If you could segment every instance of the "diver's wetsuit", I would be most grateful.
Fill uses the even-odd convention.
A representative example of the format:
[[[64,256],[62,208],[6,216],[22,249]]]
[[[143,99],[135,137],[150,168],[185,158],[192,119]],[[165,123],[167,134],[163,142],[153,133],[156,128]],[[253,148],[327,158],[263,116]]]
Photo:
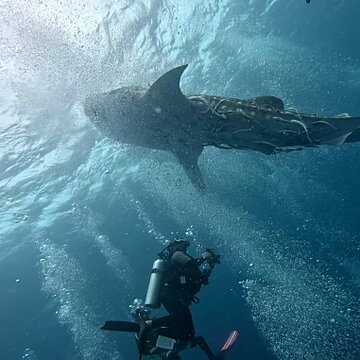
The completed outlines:
[[[169,315],[152,321],[152,328],[158,328],[158,334],[181,340],[188,340],[194,337],[195,333],[192,317],[189,307],[181,298],[181,295],[178,295],[175,289],[164,287],[161,293],[161,301],[167,311],[168,311]]]
[[[200,289],[202,284],[208,284],[208,278],[200,271],[199,266],[204,260],[202,259],[195,259],[181,251],[175,251],[170,260],[171,264],[165,273],[164,285],[161,294],[161,302],[170,315],[152,321],[152,328],[159,328],[159,334],[173,338],[183,340],[187,340],[192,339],[195,335],[195,331],[191,313],[189,307],[195,295]]]

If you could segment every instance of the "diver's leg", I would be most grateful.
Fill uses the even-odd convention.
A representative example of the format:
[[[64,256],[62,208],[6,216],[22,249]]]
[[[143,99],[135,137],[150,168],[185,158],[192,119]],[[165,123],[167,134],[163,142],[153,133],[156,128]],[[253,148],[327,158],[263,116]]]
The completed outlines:
[[[195,338],[191,340],[190,348],[191,347],[199,346],[205,353],[207,355],[208,359],[213,360],[221,359],[221,357],[214,355],[214,354],[207,343],[204,337],[200,336],[196,336],[198,337],[193,337]]]
[[[151,328],[157,328],[159,335],[170,337],[174,339],[181,340],[188,340],[194,337],[194,330],[192,322],[180,320],[178,317],[172,316],[165,316],[165,317],[157,319],[152,320],[151,324]]]
[[[191,313],[189,307],[185,301],[181,297],[178,293],[170,289],[165,288],[163,294],[162,298],[162,302],[165,308],[168,312],[172,318],[173,323],[172,327],[177,330],[178,335],[177,339],[186,340],[193,338],[195,335],[195,330]]]
[[[154,328],[165,327],[169,327],[174,325],[174,320],[172,316],[168,315],[166,316],[154,319],[151,320],[151,327]]]
[[[175,289],[167,288],[163,288],[161,295],[161,301],[169,315],[151,321],[151,328],[159,328],[159,334],[162,335],[181,340],[188,340],[193,338],[195,334],[195,330],[190,310],[185,301],[182,301]]]
[[[165,336],[168,337],[175,339],[180,339],[182,332],[179,328],[178,329],[179,325],[177,321],[177,318],[172,316],[165,316],[163,317],[151,320],[150,327],[153,329],[157,329],[159,335]]]
[[[167,311],[168,311],[169,315],[161,318],[152,320],[151,327],[154,328],[159,328],[159,334],[177,339],[186,340],[193,338],[195,334],[195,330],[194,327],[191,313],[189,308],[184,301],[181,300],[178,295],[174,290],[175,289],[164,288],[162,292],[161,297],[162,303]]]

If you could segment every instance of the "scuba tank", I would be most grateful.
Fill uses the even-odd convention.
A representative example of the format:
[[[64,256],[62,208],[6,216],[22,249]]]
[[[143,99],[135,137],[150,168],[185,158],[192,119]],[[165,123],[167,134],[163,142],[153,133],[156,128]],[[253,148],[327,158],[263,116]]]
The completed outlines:
[[[160,292],[163,285],[164,271],[165,271],[167,262],[162,259],[158,259],[154,261],[150,277],[146,296],[144,305],[151,308],[159,308],[161,304],[160,299]]]

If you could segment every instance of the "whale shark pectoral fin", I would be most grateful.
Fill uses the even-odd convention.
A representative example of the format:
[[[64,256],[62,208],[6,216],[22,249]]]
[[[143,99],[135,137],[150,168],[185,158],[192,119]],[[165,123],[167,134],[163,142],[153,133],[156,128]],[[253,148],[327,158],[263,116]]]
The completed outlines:
[[[206,192],[206,186],[202,175],[198,165],[198,159],[201,153],[203,148],[201,147],[197,149],[185,148],[178,149],[173,149],[172,152],[179,162],[184,168],[186,173],[190,180],[197,189],[201,192]]]
[[[258,106],[261,107],[283,110],[285,109],[284,102],[279,98],[272,96],[261,96],[253,98],[246,100],[249,102],[253,103]]]
[[[360,140],[360,129],[356,130],[349,135],[346,139],[345,143],[359,142]]]
[[[149,89],[144,96],[145,98],[157,101],[165,99],[170,99],[171,102],[178,102],[179,100],[189,102],[186,98],[182,93],[179,85],[181,77],[188,65],[187,64],[172,69],[164,74],[159,78],[155,82]]]
[[[278,146],[269,142],[263,141],[255,141],[253,145],[252,149],[256,150],[266,155],[271,155],[276,154],[276,150],[278,147]]]

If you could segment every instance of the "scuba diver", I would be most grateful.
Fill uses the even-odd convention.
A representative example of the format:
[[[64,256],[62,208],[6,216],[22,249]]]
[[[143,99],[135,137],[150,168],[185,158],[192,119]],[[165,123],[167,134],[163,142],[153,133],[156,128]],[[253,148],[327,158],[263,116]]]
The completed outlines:
[[[120,321],[106,321],[103,330],[134,332],[140,356],[149,356],[154,359],[180,360],[179,352],[187,348],[198,346],[202,349],[210,360],[223,359],[228,350],[230,350],[237,340],[238,334],[237,330],[232,331],[221,349],[219,355],[214,355],[204,338],[200,336],[196,336],[191,313],[189,307],[193,301],[198,304],[199,300],[195,295],[200,291],[201,286],[209,284],[209,277],[216,264],[220,264],[220,255],[216,255],[213,250],[208,248],[200,258],[194,258],[187,254],[187,249],[191,243],[183,239],[174,239],[158,255],[158,259],[154,262],[150,278],[145,301],[145,306],[142,305],[141,301],[136,299],[130,309],[136,323]],[[150,318],[150,308],[159,308],[163,304],[169,315],[159,318]]]
[[[196,259],[187,254],[187,249],[190,245],[189,241],[182,239],[175,239],[158,255],[159,259],[154,262],[152,274],[150,278],[148,289],[144,305],[153,308],[159,308],[161,303],[170,315],[158,319],[146,322],[146,325],[155,328],[166,327],[159,332],[163,335],[183,340],[187,340],[193,338],[195,333],[192,317],[189,307],[192,302],[200,302],[196,296],[202,285],[207,285],[210,274],[215,265],[220,263],[220,256],[214,254],[213,250],[207,249],[200,258]],[[207,263],[207,268],[200,265]]]

